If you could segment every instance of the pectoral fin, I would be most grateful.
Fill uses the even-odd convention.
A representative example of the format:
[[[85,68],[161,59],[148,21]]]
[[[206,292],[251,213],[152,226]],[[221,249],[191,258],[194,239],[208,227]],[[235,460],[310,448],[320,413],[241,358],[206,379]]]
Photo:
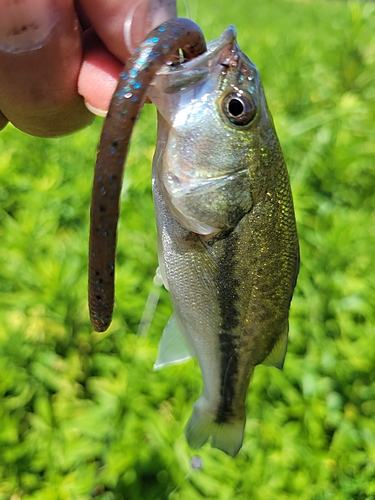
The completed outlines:
[[[189,349],[178,325],[174,314],[172,314],[163,332],[159,345],[158,356],[153,368],[155,371],[163,368],[168,365],[179,364],[185,362],[193,357],[189,350]]]
[[[283,369],[284,362],[286,354],[288,342],[288,324],[286,324],[284,331],[277,341],[272,350],[265,360],[262,363],[263,365],[268,366],[273,366],[281,370]]]
[[[169,288],[166,275],[164,262],[162,254],[162,250],[159,249],[159,266],[156,270],[155,278],[162,281],[162,283],[166,289],[167,290],[169,290]]]

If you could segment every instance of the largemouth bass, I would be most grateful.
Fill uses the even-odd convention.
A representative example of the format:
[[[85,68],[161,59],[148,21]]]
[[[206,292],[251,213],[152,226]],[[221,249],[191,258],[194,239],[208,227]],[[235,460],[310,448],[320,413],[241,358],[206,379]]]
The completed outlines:
[[[163,281],[171,296],[174,313],[163,334],[156,368],[186,359],[190,354],[198,359],[203,379],[203,390],[186,429],[187,442],[194,448],[200,448],[211,436],[211,444],[232,456],[237,454],[242,445],[246,417],[245,403],[249,382],[255,366],[262,363],[282,368],[288,341],[288,314],[299,268],[299,250],[291,190],[286,167],[257,69],[241,51],[235,40],[235,30],[231,27],[216,40],[208,44],[206,52],[190,61],[161,69],[147,93],[159,111],[158,142],[153,167],[153,191],[159,242],[159,266]]]

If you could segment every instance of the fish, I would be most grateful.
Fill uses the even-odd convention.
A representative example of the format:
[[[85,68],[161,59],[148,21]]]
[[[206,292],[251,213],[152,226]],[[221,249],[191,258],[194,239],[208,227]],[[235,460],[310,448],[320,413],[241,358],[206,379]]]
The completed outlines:
[[[186,61],[205,52],[206,44],[203,33],[197,24],[188,19],[176,18],[165,22],[151,31],[136,49],[120,74],[119,83],[112,97],[101,135],[95,167],[90,212],[89,267],[88,289],[90,318],[93,328],[100,333],[106,331],[111,323],[115,296],[115,261],[121,187],[125,163],[128,152],[133,129],[147,96],[147,92],[157,71],[161,66],[179,59],[178,55],[179,49]]]
[[[153,192],[158,238],[159,271],[165,286],[169,291],[174,311],[162,335],[155,370],[193,357],[198,359],[204,386],[185,430],[187,442],[193,449],[199,449],[210,439],[211,445],[234,457],[242,447],[246,420],[246,398],[251,377],[255,367],[260,364],[283,367],[288,341],[288,316],[299,269],[299,245],[289,176],[257,68],[241,50],[236,40],[236,29],[231,26],[217,39],[208,43],[205,53],[181,64],[161,67],[150,85],[148,96],[158,109],[158,141],[153,163]]]

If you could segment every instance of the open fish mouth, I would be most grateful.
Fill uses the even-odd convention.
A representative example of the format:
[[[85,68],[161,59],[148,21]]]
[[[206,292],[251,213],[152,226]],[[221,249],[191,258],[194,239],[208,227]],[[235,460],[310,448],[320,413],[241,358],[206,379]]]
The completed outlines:
[[[236,38],[236,31],[234,26],[229,26],[222,34],[219,38],[207,43],[207,51],[195,58],[187,61],[184,61],[175,66],[170,64],[162,66],[160,70],[156,73],[158,85],[162,82],[163,89],[165,93],[169,93],[180,92],[183,88],[188,86],[201,79],[209,73],[212,68],[222,64],[224,67],[233,55],[233,48]]]
[[[208,43],[206,52],[194,58],[176,65],[166,64],[156,73],[156,77],[149,89],[148,95],[162,117],[165,136],[165,147],[163,153],[163,167],[156,172],[167,204],[175,217],[185,229],[200,234],[214,234],[234,227],[242,216],[250,210],[252,205],[251,190],[249,183],[248,167],[242,160],[233,162],[228,151],[219,152],[223,137],[227,133],[223,126],[222,112],[219,97],[223,92],[225,77],[232,66],[237,66],[241,53],[236,41],[236,30],[231,26],[218,38]],[[239,148],[240,140],[234,137],[230,148]]]

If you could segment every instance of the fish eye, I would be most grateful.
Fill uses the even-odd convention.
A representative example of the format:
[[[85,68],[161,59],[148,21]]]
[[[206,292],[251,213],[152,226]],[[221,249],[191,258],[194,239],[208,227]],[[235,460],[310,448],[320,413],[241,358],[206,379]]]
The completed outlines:
[[[239,126],[244,126],[249,124],[254,118],[256,114],[256,107],[253,98],[248,94],[238,92],[234,92],[227,95],[224,99],[222,103],[222,108],[225,115],[229,120],[232,123]]]

